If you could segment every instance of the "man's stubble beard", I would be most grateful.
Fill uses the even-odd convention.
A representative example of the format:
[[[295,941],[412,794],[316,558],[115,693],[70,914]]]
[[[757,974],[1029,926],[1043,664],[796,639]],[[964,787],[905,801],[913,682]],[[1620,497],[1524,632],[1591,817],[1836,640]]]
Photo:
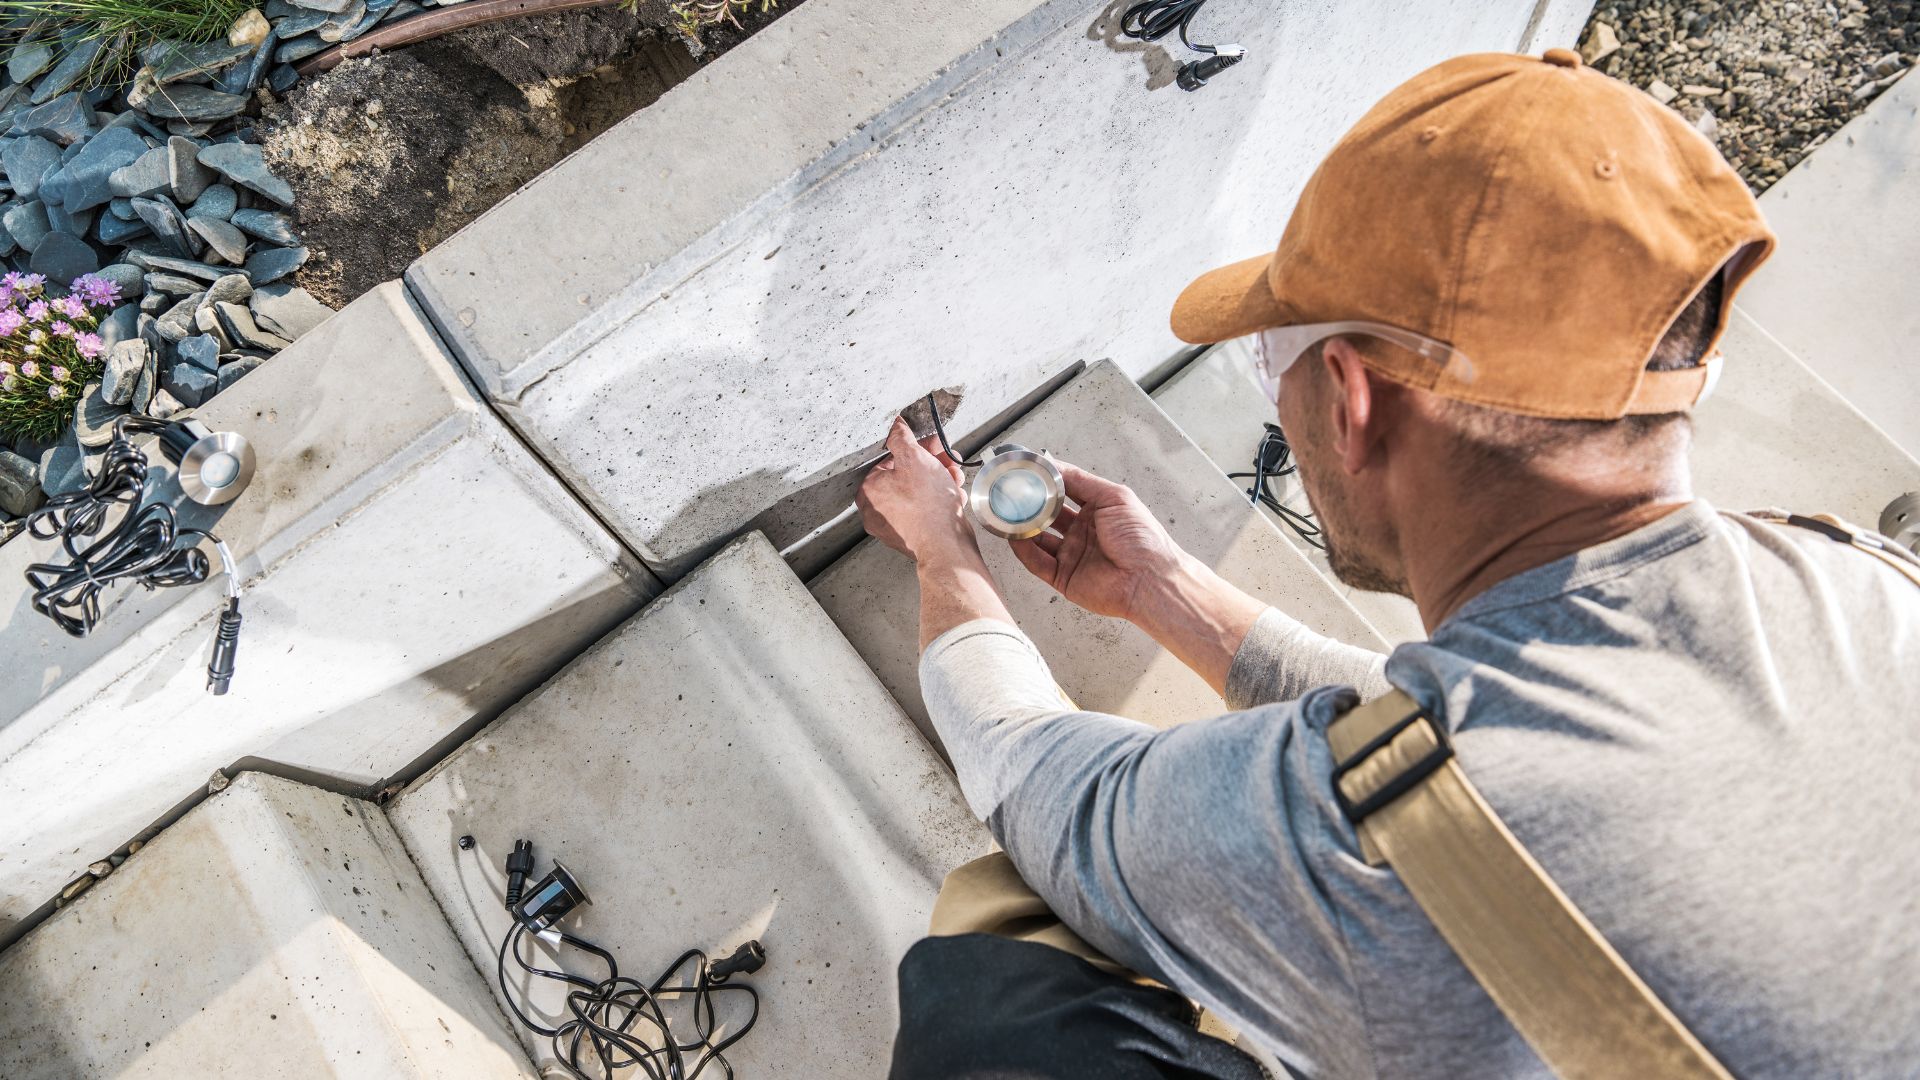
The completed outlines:
[[[1317,471],[1296,444],[1295,453],[1303,489],[1321,530],[1320,536],[1330,568],[1337,579],[1352,588],[1410,597],[1410,587],[1404,578],[1388,571],[1345,541],[1354,535],[1350,525],[1352,519],[1344,490],[1337,485],[1318,476]]]

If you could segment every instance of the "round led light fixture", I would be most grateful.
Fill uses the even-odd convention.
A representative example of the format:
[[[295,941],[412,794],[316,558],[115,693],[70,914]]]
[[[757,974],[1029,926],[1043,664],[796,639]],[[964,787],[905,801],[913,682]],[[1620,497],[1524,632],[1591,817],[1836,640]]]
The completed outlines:
[[[1028,539],[1045,531],[1058,515],[1065,498],[1063,476],[1050,456],[1015,444],[1006,444],[993,448],[981,462],[969,485],[968,500],[970,513],[981,526],[993,534],[1011,540]]]
[[[255,454],[247,440],[236,432],[212,432],[201,422],[191,419],[172,424],[159,435],[163,454],[176,468],[179,484],[185,494],[195,502],[208,506],[224,504],[237,497],[250,481],[255,469]]]
[[[522,901],[517,914],[520,920],[537,933],[551,927],[577,906],[592,903],[585,891],[566,867],[555,859],[552,871],[529,891]]]

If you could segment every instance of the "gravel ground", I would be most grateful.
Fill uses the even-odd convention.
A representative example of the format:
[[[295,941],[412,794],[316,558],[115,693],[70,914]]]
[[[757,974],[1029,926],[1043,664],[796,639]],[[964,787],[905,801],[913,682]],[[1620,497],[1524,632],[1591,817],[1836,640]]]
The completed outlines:
[[[1920,48],[1920,6],[1908,0],[1726,0],[1599,2],[1580,42],[1587,62],[1664,100],[1711,137],[1756,193],[1766,189],[1904,73]]]

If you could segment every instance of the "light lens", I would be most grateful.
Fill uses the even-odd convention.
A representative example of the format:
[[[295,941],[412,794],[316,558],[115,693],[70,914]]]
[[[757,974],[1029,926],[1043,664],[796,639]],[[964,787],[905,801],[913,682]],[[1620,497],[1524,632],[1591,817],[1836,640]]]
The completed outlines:
[[[201,465],[199,474],[202,482],[210,489],[222,489],[233,483],[240,471],[240,462],[232,453],[221,451],[208,456]]]
[[[1042,512],[1048,499],[1048,486],[1036,472],[1024,468],[1008,472],[994,481],[989,489],[989,503],[994,513],[1005,521],[1016,524],[1030,521]]]

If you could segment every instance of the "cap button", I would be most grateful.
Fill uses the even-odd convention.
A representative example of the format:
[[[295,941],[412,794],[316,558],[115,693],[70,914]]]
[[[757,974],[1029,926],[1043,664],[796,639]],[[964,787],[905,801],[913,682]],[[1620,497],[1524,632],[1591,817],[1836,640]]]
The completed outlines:
[[[1542,57],[1547,63],[1566,68],[1579,68],[1582,62],[1580,56],[1574,51],[1564,48],[1555,48],[1547,50]]]

